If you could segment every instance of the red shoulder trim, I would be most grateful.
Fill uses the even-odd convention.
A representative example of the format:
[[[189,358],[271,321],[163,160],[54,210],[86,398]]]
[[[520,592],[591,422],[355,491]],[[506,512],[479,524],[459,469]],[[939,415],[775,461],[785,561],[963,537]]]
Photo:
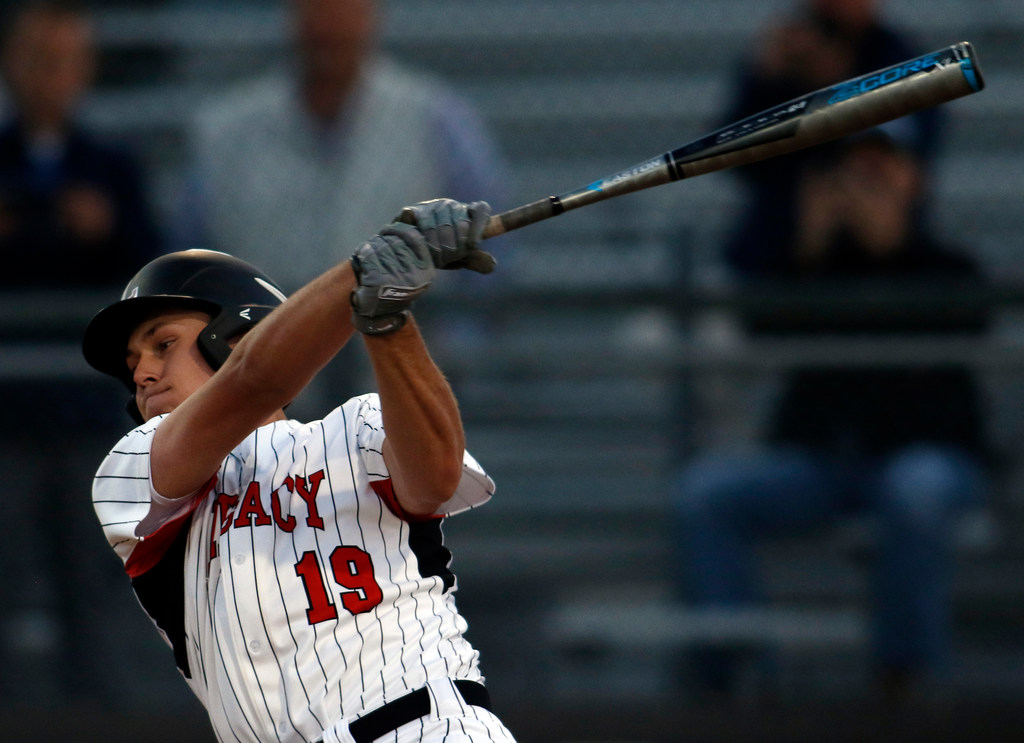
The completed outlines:
[[[194,512],[199,505],[216,485],[217,477],[213,475],[198,495],[193,497],[191,507],[179,517],[160,527],[157,531],[138,542],[125,564],[125,569],[128,575],[133,579],[151,570],[164,556]]]

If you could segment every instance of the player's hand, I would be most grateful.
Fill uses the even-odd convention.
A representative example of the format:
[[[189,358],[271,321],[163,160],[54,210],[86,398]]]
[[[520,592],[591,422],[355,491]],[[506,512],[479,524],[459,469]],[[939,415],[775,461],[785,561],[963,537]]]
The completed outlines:
[[[351,265],[359,287],[351,295],[353,325],[364,334],[377,335],[388,333],[401,328],[407,321],[413,300],[427,290],[436,272],[427,240],[419,228],[403,223],[393,223],[386,226],[380,233],[361,245],[352,256]]]
[[[434,265],[440,269],[468,269],[483,274],[493,272],[496,262],[493,256],[477,247],[489,219],[491,208],[486,202],[480,201],[467,204],[450,199],[436,199],[406,207],[396,219],[400,222],[416,225],[425,235]]]

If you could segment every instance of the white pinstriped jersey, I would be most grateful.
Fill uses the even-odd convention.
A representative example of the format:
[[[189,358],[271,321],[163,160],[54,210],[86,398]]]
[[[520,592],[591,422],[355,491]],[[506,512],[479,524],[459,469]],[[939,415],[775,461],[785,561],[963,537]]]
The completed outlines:
[[[454,577],[448,570],[450,555],[442,544],[439,518],[413,521],[398,517],[381,451],[384,435],[376,393],[353,398],[322,420],[305,425],[292,420],[269,424],[252,433],[225,460],[214,478],[192,498],[171,502],[154,493],[149,478],[149,447],[161,416],[125,435],[103,462],[94,480],[93,503],[109,542],[124,561],[139,600],[165,636],[188,683],[206,707],[219,741],[309,741],[340,718],[352,719],[437,678],[481,679],[475,650],[462,635],[467,626],[453,603]],[[467,452],[459,489],[438,513],[448,515],[486,502],[494,484]]]

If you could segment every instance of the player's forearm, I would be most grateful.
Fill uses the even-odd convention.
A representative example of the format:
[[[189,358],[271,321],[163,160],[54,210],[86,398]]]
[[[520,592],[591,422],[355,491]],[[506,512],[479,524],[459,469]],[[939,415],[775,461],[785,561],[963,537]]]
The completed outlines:
[[[431,514],[452,495],[460,480],[465,442],[461,419],[456,400],[448,383],[429,355],[415,323],[411,321],[402,329],[386,335],[365,337],[367,349],[373,366],[380,396],[384,426],[386,432],[385,455],[397,499],[407,512],[420,515]]]
[[[225,374],[236,374],[245,389],[265,406],[281,407],[292,401],[352,336],[350,296],[356,282],[347,261],[326,272],[295,293],[240,341],[223,367]]]

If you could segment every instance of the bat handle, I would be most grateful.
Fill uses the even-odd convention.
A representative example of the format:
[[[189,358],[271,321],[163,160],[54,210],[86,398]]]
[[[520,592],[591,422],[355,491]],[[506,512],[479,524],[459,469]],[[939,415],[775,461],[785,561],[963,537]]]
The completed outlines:
[[[502,223],[502,218],[503,214],[497,214],[490,217],[486,226],[482,234],[482,239],[486,239],[498,236],[503,234],[507,231]]]
[[[552,196],[491,216],[483,233],[483,239],[491,238],[536,222],[561,214],[564,210],[558,196]]]

